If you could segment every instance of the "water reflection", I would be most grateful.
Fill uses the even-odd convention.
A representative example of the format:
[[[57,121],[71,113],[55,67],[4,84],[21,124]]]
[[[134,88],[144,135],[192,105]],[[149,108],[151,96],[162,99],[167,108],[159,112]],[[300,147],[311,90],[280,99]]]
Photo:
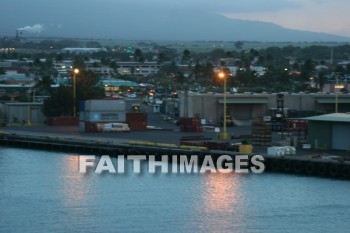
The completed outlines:
[[[199,207],[203,213],[204,217],[201,222],[201,228],[208,232],[232,232],[232,224],[237,225],[241,223],[242,219],[242,211],[240,207],[244,195],[241,189],[240,176],[236,174],[211,173],[203,176],[201,187],[201,192],[202,206]]]
[[[62,159],[63,179],[62,190],[64,198],[63,201],[65,206],[73,209],[80,210],[83,205],[88,202],[88,194],[91,188],[91,184],[89,181],[88,177],[78,171],[79,161],[79,156],[64,156]]]

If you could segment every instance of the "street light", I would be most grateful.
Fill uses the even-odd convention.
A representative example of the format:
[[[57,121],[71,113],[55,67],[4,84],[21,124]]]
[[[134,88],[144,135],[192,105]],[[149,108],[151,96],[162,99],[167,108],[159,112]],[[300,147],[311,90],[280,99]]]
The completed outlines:
[[[30,95],[31,91],[29,88],[27,92],[28,94],[28,104],[27,119],[27,126],[31,126],[31,106],[30,101],[31,101],[30,99]]]
[[[339,85],[338,80],[338,76],[336,76],[336,84],[334,85],[335,99],[335,113],[338,113],[338,90],[343,89],[344,87],[344,85]]]
[[[219,79],[223,79],[224,81],[224,108],[223,125],[223,131],[220,136],[221,139],[228,139],[227,127],[226,116],[227,97],[226,91],[227,81],[227,76],[225,72],[222,71],[218,73],[218,75]]]
[[[76,117],[76,76],[79,72],[79,69],[75,68],[77,69],[74,69],[73,74],[73,117]]]

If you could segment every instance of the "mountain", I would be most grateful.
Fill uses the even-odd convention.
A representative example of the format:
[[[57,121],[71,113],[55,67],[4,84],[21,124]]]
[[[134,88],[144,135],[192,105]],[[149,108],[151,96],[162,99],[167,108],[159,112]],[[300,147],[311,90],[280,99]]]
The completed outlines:
[[[328,34],[288,29],[275,24],[255,21],[239,20],[230,19],[218,14],[201,11],[177,8],[168,8],[144,5],[138,7],[132,4],[119,5],[111,1],[100,1],[101,5],[93,1],[86,1],[83,6],[75,1],[70,1],[70,5],[64,5],[64,1],[48,3],[42,0],[36,7],[36,2],[31,2],[31,8],[30,12],[26,7],[17,8],[16,12],[10,11],[3,11],[0,17],[0,22],[1,34],[10,33],[14,35],[17,28],[23,27],[27,25],[44,24],[45,31],[43,29],[41,36],[55,36],[89,38],[108,38],[123,39],[146,40],[211,40],[234,41],[240,40],[251,41],[276,42],[309,42],[318,41],[349,42],[350,38],[346,37]]]

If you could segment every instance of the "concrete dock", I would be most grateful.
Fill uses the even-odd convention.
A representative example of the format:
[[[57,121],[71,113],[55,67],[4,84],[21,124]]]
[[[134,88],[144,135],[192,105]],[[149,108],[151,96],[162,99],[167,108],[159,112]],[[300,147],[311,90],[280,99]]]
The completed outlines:
[[[180,147],[179,143],[179,139],[185,135],[213,137],[217,136],[213,132],[197,133],[185,133],[174,131],[151,130],[144,132],[116,133],[105,133],[95,134],[79,133],[78,127],[57,127],[41,126],[39,127],[12,127],[2,128],[0,136],[0,145],[7,146],[32,148],[37,149],[66,151],[68,152],[82,154],[108,155],[112,156],[121,155],[196,155],[200,156],[211,155],[214,160],[221,155],[228,155],[233,157],[242,153],[228,151],[206,150],[202,148],[190,147]],[[266,147],[257,147],[251,155],[258,154],[263,156],[265,160],[266,171],[271,172],[280,172],[301,175],[317,176],[344,179],[350,179],[350,158],[348,152],[335,151],[331,156],[323,156],[328,154],[324,151],[306,150],[301,150],[297,149],[297,155],[289,156],[270,156],[266,155]]]

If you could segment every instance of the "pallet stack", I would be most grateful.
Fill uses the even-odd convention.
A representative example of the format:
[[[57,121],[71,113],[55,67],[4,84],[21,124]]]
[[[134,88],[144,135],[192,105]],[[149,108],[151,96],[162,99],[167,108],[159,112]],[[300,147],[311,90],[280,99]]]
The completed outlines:
[[[271,122],[261,121],[253,121],[252,128],[253,144],[256,145],[267,146],[271,145],[272,139],[272,131]]]

